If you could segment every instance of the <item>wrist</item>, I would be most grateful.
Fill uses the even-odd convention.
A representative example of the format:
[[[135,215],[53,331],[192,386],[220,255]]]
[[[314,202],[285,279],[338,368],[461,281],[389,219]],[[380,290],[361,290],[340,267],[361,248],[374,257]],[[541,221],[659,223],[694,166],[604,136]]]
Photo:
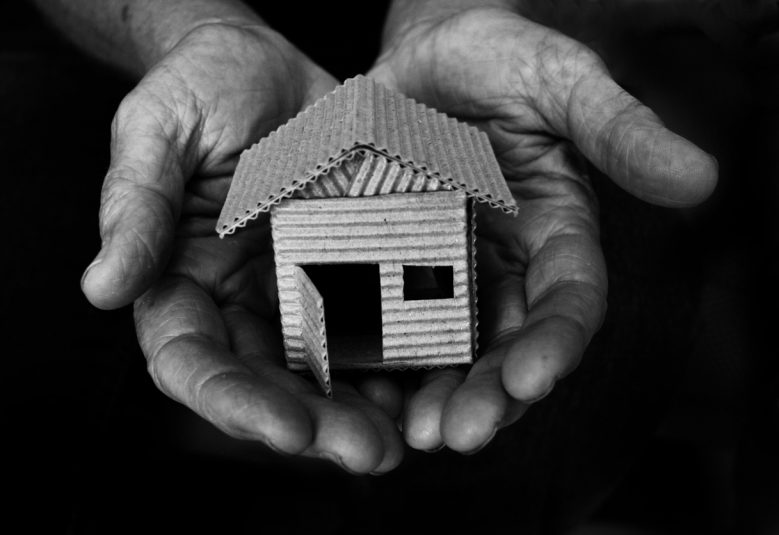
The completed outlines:
[[[146,72],[188,37],[200,33],[208,34],[221,29],[238,29],[254,33],[269,29],[262,19],[240,1],[185,0],[154,3],[139,1],[128,4],[128,10],[125,14],[129,28],[132,49],[140,75]]]
[[[259,99],[265,104],[271,102],[280,119],[292,116],[303,107],[331,89],[335,84],[330,76],[278,32],[265,25],[220,19],[200,21],[161,49],[159,59],[154,60],[145,80],[184,88],[184,98],[195,97],[190,103],[190,109],[199,109],[203,103],[232,100],[236,94],[248,99],[244,93],[265,94]]]
[[[382,51],[387,50],[396,39],[409,33],[415,27],[428,27],[457,14],[470,9],[487,8],[497,8],[517,11],[522,0],[393,0],[386,19],[382,39]]]
[[[260,18],[240,0],[32,0],[48,21],[76,45],[91,55],[137,77],[142,76],[186,35],[199,25],[222,22],[233,24],[264,24]]]

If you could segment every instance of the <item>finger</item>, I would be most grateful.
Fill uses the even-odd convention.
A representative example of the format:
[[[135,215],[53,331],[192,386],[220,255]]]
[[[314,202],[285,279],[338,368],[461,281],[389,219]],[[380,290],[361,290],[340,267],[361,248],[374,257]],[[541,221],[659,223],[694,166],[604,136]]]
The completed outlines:
[[[500,372],[500,360],[482,358],[473,366],[464,383],[453,392],[444,409],[441,419],[441,434],[445,445],[457,452],[469,454],[476,453],[488,444],[500,428],[517,420],[526,411],[526,405],[511,399],[502,386]]]
[[[175,145],[179,119],[171,112],[137,90],[125,99],[115,117],[113,125],[111,163],[103,185],[100,213],[101,250],[82,276],[82,288],[89,301],[99,308],[112,309],[128,304],[140,295],[157,277],[166,263],[174,235],[174,228],[180,208],[184,184],[181,155]]]
[[[441,422],[444,408],[452,394],[462,383],[466,375],[462,370],[454,369],[433,370],[426,374],[419,389],[408,400],[403,422],[403,433],[407,444],[412,448],[425,451],[435,451],[441,448],[444,444],[441,432]]]
[[[528,312],[524,323],[496,351],[503,354],[502,381],[505,389],[513,398],[530,404],[546,395],[552,388],[556,380],[570,372],[578,363],[588,343],[601,324],[606,308],[607,281],[605,263],[597,241],[595,226],[580,224],[560,227],[586,229],[573,234],[568,230],[551,236],[531,256],[526,277],[526,291],[528,302]]]
[[[561,283],[531,309],[528,320],[513,342],[505,348],[505,358],[502,370],[503,384],[507,391],[513,398],[529,403],[540,400],[552,390],[556,381],[567,374],[577,366],[585,349],[597,327],[589,316],[602,317],[605,303],[593,288],[583,288],[576,284]]]
[[[489,221],[482,228],[483,246],[481,250],[485,274],[490,275],[482,286],[483,302],[492,312],[489,325],[485,325],[485,351],[461,387],[454,392],[446,406],[442,423],[443,438],[447,445],[459,451],[474,452],[485,446],[500,427],[510,424],[520,417],[530,404],[549,392],[556,379],[569,372],[578,362],[584,349],[603,319],[607,286],[605,263],[598,242],[597,214],[586,182],[576,178],[575,170],[562,154],[548,153],[547,167],[565,171],[544,176],[543,180],[529,178],[522,181],[515,193],[527,200],[517,222]],[[497,258],[493,243],[504,243],[508,238],[512,257]]]
[[[170,277],[161,281],[136,302],[135,313],[139,341],[148,361],[149,372],[159,388],[174,399],[184,404],[225,432],[233,437],[261,441],[281,452],[300,453],[310,446],[313,439],[313,425],[306,407],[297,401],[296,397],[267,378],[259,377],[232,355],[228,348],[228,336],[219,311],[202,289],[186,279]]]
[[[707,198],[716,186],[718,171],[717,161],[691,142],[665,128],[656,115],[617,85],[601,65],[583,62],[582,67],[585,71],[578,77],[573,77],[571,85],[558,96],[559,106],[564,112],[558,116],[556,128],[560,134],[570,138],[592,163],[630,193],[646,201],[665,206],[690,206],[701,202]]]
[[[370,376],[359,382],[358,389],[361,395],[382,409],[391,419],[396,419],[400,416],[403,406],[403,391],[397,383],[384,376]]]
[[[351,386],[336,382],[335,388],[339,391],[335,394],[337,401],[358,410],[369,419],[373,427],[379,434],[381,441],[381,454],[380,461],[372,467],[361,459],[362,468],[356,469],[357,463],[351,462],[349,457],[341,456],[346,466],[358,473],[364,473],[369,472],[374,475],[378,475],[386,473],[397,467],[402,461],[404,453],[404,444],[394,421],[383,409],[364,397]],[[363,451],[352,451],[351,458],[356,453],[362,455]],[[332,447],[327,449],[332,452]],[[351,446],[349,450],[355,450]]]
[[[364,398],[351,386],[340,382],[334,385],[336,399],[330,400],[324,397],[315,386],[298,375],[285,369],[279,353],[280,346],[277,335],[272,336],[270,326],[244,310],[235,307],[224,310],[227,325],[234,349],[243,363],[258,376],[294,396],[294,402],[304,408],[311,423],[310,443],[301,453],[306,456],[326,459],[353,473],[383,473],[397,466],[403,458],[403,446],[392,419],[382,410]]]

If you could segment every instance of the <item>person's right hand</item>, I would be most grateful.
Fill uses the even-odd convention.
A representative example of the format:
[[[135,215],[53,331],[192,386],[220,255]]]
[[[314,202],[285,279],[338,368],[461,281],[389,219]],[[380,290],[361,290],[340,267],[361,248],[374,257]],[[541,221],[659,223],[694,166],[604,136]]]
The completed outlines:
[[[265,27],[206,23],[188,33],[154,66],[120,105],[113,124],[111,164],[103,186],[100,215],[102,248],[82,279],[83,292],[96,307],[110,310],[136,301],[135,314],[138,338],[156,386],[232,436],[259,441],[281,452],[327,458],[354,472],[387,472],[402,459],[403,443],[392,419],[400,412],[400,393],[380,381],[359,391],[347,384],[336,384],[336,400],[325,399],[315,385],[285,369],[276,317],[275,277],[267,220],[259,220],[236,235],[220,241],[214,229],[240,152],[335,86],[337,82],[279,35]]]

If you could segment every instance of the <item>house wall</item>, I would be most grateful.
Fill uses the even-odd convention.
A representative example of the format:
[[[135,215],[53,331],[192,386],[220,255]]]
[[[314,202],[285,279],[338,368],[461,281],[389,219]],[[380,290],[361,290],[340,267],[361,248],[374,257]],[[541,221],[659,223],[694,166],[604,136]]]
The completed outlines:
[[[294,195],[300,198],[363,197],[393,193],[424,192],[454,189],[448,184],[435,179],[376,153],[368,151],[364,154],[358,154],[352,158],[344,161],[342,165],[333,168],[326,174],[311,182],[304,188]]]
[[[304,199],[289,200],[274,208],[271,219],[277,270],[282,326],[288,360],[292,368],[304,366],[304,343],[299,333],[300,296],[294,275],[294,266],[307,264],[374,263],[380,266],[382,305],[383,350],[386,365],[402,367],[412,365],[428,366],[470,362],[473,354],[471,299],[470,248],[465,194],[459,191],[394,194],[359,198]],[[403,296],[403,264],[423,266],[453,266],[454,295],[450,299],[404,301]]]

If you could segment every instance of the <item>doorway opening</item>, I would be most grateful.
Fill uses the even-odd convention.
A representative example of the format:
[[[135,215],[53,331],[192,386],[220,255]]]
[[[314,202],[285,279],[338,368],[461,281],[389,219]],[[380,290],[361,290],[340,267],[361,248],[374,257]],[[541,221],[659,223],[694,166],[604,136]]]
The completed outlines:
[[[382,327],[380,273],[378,264],[312,264],[301,266],[322,297],[324,306],[328,354],[331,368],[348,368],[382,361]]]

